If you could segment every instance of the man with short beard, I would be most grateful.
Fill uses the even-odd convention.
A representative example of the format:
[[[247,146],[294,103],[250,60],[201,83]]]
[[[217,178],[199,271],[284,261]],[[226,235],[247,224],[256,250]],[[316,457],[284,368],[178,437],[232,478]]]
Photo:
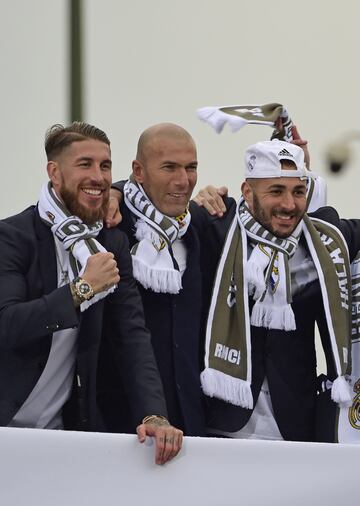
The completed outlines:
[[[202,249],[203,292],[209,311],[206,327],[205,369],[202,373],[202,387],[208,398],[208,412],[207,423],[209,432],[233,438],[244,438],[315,441],[322,432],[322,440],[334,441],[333,420],[327,420],[325,429],[316,427],[317,380],[314,335],[316,321],[320,331],[328,368],[327,395],[340,406],[348,406],[352,398],[346,377],[350,371],[350,335],[351,285],[349,260],[353,260],[360,247],[360,222],[356,220],[340,220],[334,209],[326,207],[308,216],[306,212],[311,174],[305,168],[303,151],[299,146],[274,140],[257,143],[247,149],[245,156],[245,180],[242,185],[242,197],[237,204],[232,198],[225,198],[227,212],[221,217],[211,217],[203,208],[192,209],[193,221],[199,232]]]
[[[149,333],[145,327],[141,300],[133,280],[131,263],[126,236],[117,230],[104,230],[102,222],[108,206],[111,181],[111,163],[110,142],[105,133],[90,124],[76,122],[67,127],[55,125],[48,131],[45,142],[49,182],[42,187],[38,204],[0,223],[0,425],[11,427],[25,427],[97,431],[103,429],[96,399],[99,354],[103,348],[111,348],[131,411],[132,419],[140,441],[144,441],[147,435],[156,437],[156,463],[163,464],[177,454],[182,444],[182,432],[169,424],[161,383],[152,350]]]

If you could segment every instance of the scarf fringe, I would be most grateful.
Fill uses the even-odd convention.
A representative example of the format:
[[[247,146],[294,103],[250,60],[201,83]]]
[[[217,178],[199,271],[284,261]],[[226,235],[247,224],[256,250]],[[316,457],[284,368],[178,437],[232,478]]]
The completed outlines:
[[[351,388],[349,384],[344,376],[338,376],[334,381],[332,385],[331,392],[331,396],[332,400],[340,405],[347,408],[352,405],[352,399]]]
[[[206,368],[201,374],[201,382],[204,393],[210,397],[215,397],[221,399],[234,405],[249,409],[253,409],[253,398],[251,390],[250,382],[235,378],[215,369],[210,368]]]
[[[181,273],[179,271],[171,269],[157,269],[151,268],[138,257],[132,256],[134,278],[146,289],[151,289],[157,293],[165,293],[178,294],[182,287]]]
[[[289,331],[292,330],[296,330],[296,323],[293,311],[290,304],[281,307],[277,306],[266,306],[257,302],[256,302],[253,308],[251,316],[251,325],[258,327],[263,327],[271,329],[277,329]]]
[[[264,270],[258,265],[254,262],[248,261],[246,265],[246,270],[245,274],[246,280],[248,284],[248,291],[249,295],[253,295],[253,299],[257,300],[261,298],[266,289],[266,285],[264,279]]]

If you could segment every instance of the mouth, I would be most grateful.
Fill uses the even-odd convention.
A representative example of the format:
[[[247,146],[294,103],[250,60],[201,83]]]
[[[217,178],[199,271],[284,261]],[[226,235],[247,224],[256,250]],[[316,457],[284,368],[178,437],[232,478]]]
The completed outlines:
[[[89,196],[94,197],[100,197],[104,191],[104,190],[100,188],[96,188],[82,187],[81,190],[84,193]]]
[[[278,219],[282,220],[283,221],[290,221],[295,218],[295,215],[293,214],[275,213],[274,216]]]
[[[188,195],[184,193],[169,193],[169,196],[172,198],[176,199],[183,200],[188,198]]]

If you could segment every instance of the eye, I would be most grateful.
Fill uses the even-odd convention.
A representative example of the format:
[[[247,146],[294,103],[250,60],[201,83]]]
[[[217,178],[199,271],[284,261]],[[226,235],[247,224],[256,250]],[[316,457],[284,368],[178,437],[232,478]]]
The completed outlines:
[[[166,164],[165,166],[164,164],[162,168],[167,171],[174,171],[175,167],[174,165],[170,164]]]
[[[197,165],[191,165],[186,167],[186,171],[191,172],[196,172],[197,170]]]

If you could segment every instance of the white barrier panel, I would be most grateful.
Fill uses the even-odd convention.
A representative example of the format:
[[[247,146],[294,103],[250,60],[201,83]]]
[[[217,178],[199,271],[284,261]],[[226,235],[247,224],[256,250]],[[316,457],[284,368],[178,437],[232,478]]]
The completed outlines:
[[[359,492],[359,477],[360,447],[355,445],[317,444],[192,438],[185,438],[184,449],[175,460],[164,466],[155,466],[154,461],[154,448],[151,441],[140,446],[135,436],[108,434],[0,428],[0,506],[193,506],[356,506],[360,505]]]

